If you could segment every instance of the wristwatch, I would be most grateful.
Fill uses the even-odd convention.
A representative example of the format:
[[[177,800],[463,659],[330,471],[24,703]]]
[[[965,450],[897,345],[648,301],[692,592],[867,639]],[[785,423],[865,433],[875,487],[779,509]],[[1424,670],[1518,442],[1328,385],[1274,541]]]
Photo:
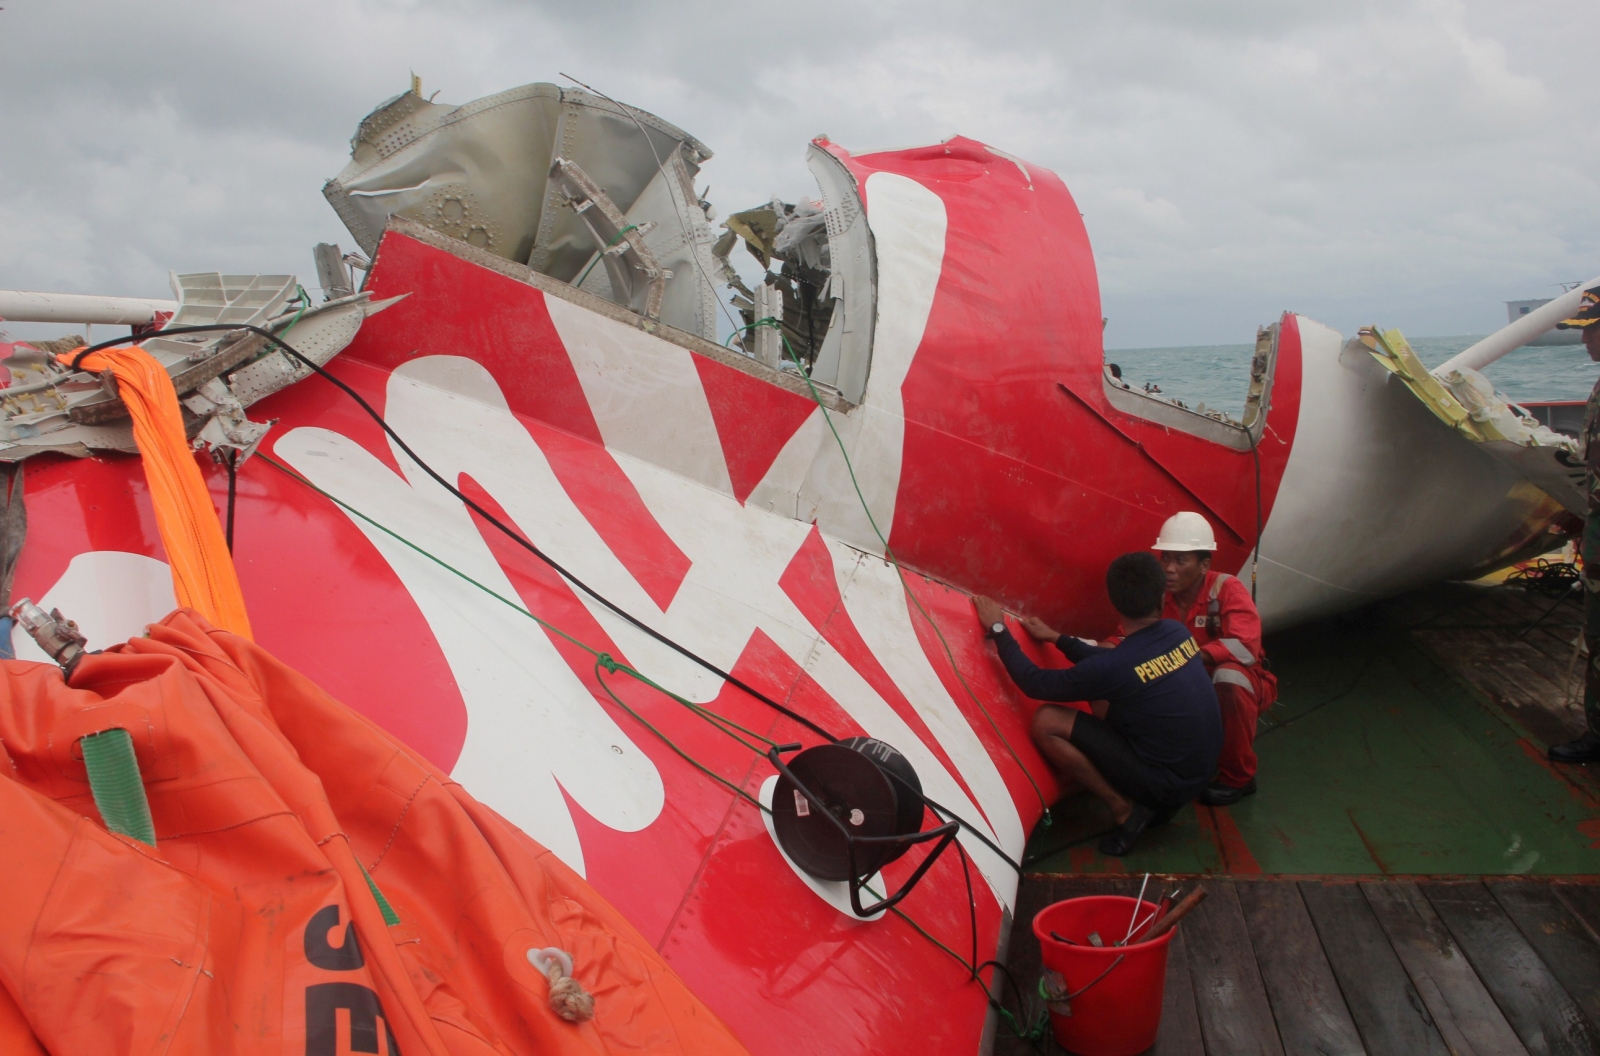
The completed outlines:
[[[1003,621],[997,621],[989,627],[989,637],[997,637],[1006,631],[1006,626]]]

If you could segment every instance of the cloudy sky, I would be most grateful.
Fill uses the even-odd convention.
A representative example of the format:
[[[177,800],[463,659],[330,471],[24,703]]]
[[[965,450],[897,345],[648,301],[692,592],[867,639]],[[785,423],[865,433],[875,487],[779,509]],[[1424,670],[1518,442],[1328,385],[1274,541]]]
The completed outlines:
[[[931,142],[960,132],[1057,170],[1076,196],[1095,246],[1112,347],[1243,342],[1286,307],[1348,330],[1374,320],[1419,335],[1484,333],[1504,323],[1504,299],[1553,295],[1559,282],[1600,274],[1600,46],[1593,2],[1409,0],[1208,0],[730,3],[333,0],[111,2],[107,0],[0,0],[0,288],[164,296],[167,269],[313,273],[312,243],[351,240],[319,194],[322,181],[342,168],[356,122],[416,74],[448,103],[567,73],[686,128],[717,152],[703,172],[723,213],[767,199],[816,194],[802,162],[807,139],[822,132],[854,151]]]

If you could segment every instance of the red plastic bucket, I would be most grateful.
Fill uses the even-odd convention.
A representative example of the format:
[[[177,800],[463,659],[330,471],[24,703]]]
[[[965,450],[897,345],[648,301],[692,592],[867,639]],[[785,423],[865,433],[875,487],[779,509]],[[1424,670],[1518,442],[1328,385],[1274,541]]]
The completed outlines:
[[[1123,896],[1092,896],[1071,899],[1048,906],[1034,917],[1033,931],[1041,946],[1043,966],[1060,977],[1044,989],[1075,995],[1069,1002],[1051,1004],[1051,1023],[1059,1045],[1078,1056],[1136,1056],[1154,1045],[1159,1029],[1171,930],[1153,941],[1114,946],[1126,933],[1137,904],[1139,921],[1144,921],[1158,906]],[[1106,945],[1097,948],[1089,943],[1089,933],[1097,932]],[[1072,943],[1051,938],[1052,931]]]

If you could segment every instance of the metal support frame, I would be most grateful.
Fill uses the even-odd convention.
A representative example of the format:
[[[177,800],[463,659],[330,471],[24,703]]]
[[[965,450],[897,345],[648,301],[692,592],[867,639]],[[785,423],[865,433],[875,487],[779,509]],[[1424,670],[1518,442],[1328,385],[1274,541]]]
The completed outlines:
[[[549,174],[570,206],[580,215],[594,238],[616,295],[627,298],[630,308],[638,298],[635,293],[637,286],[632,272],[637,272],[645,284],[643,303],[635,309],[649,319],[659,319],[667,279],[671,274],[662,268],[644,241],[645,229],[654,225],[632,225],[612,200],[578,164],[563,157],[556,157]]]

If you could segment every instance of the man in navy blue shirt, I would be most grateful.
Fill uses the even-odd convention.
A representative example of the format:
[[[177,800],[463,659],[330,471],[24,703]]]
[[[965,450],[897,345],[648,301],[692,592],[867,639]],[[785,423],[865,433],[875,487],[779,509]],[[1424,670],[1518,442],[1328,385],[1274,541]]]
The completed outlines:
[[[1107,570],[1106,583],[1111,602],[1122,617],[1123,639],[1112,647],[1058,634],[1035,618],[1023,624],[1034,638],[1053,642],[1075,666],[1065,669],[1043,669],[1029,660],[1006,627],[1000,605],[987,597],[975,598],[978,613],[1011,677],[1026,696],[1045,701],[1092,702],[1093,714],[1047,704],[1036,711],[1031,728],[1033,742],[1062,777],[1081,786],[1107,804],[1117,825],[1099,844],[1102,854],[1125,855],[1147,827],[1164,821],[1205,789],[1215,773],[1224,737],[1218,701],[1195,640],[1181,623],[1161,618],[1166,576],[1157,558],[1145,551],[1118,556]]]

